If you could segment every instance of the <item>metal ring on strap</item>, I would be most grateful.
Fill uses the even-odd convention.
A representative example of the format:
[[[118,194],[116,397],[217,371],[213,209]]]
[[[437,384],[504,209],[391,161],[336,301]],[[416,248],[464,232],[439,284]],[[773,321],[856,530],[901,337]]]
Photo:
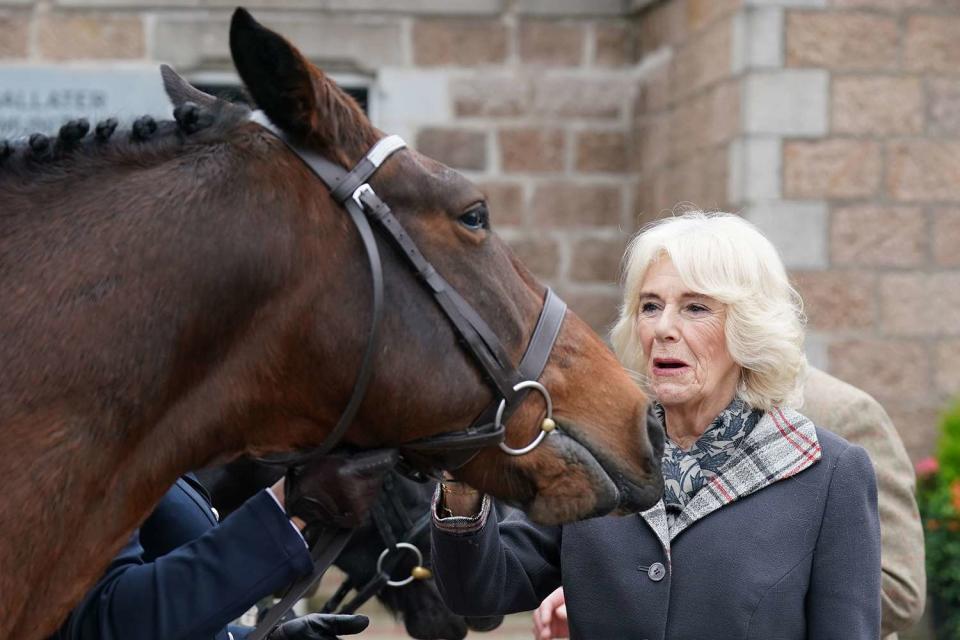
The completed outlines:
[[[537,381],[527,380],[517,384],[512,388],[515,392],[526,388],[535,389],[544,397],[546,405],[546,416],[542,422],[540,432],[530,444],[520,449],[514,449],[501,442],[499,444],[500,449],[509,455],[518,456],[528,453],[537,447],[545,437],[556,428],[556,424],[552,417],[552,399],[547,389]],[[494,424],[499,431],[503,426],[501,422],[507,403],[506,399],[502,399],[497,410]]]
[[[423,566],[423,557],[421,552],[417,546],[413,544],[405,542],[398,542],[392,547],[385,548],[380,555],[377,562],[376,569],[378,574],[382,572],[382,566],[384,561],[390,552],[396,549],[407,549],[415,553],[417,559],[415,567],[419,567]],[[413,574],[402,580],[395,580],[387,579],[386,585],[393,587],[399,587],[408,584],[414,580],[415,576]]]

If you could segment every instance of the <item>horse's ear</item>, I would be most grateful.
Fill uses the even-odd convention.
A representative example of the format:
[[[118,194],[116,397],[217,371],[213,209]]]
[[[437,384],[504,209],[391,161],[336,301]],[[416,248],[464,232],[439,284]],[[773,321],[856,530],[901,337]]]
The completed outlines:
[[[255,102],[275,125],[299,142],[306,143],[344,162],[355,161],[380,137],[355,101],[347,95],[317,67],[312,64],[284,38],[261,25],[243,8],[237,8],[233,14],[230,32],[231,53],[238,72]]]
[[[311,132],[312,124],[316,118],[316,95],[309,64],[297,50],[282,37],[261,25],[244,8],[236,8],[232,18],[230,32],[230,47],[235,66],[255,102],[279,128],[301,140]]]
[[[179,107],[188,102],[192,102],[202,107],[212,107],[218,102],[217,98],[195,88],[173,70],[170,66],[163,64],[160,68],[165,90],[174,107]]]

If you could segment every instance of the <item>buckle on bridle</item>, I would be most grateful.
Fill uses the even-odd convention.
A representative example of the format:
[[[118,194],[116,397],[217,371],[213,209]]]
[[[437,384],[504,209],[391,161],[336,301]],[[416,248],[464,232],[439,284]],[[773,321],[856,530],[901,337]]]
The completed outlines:
[[[514,449],[501,442],[499,444],[500,449],[509,455],[518,456],[528,453],[537,447],[547,435],[556,429],[556,423],[552,417],[552,399],[547,389],[537,381],[527,380],[514,385],[513,390],[518,391],[529,388],[537,390],[544,398],[546,405],[546,416],[542,422],[540,432],[530,444],[520,449]],[[505,398],[500,401],[495,418],[494,424],[497,430],[506,429],[502,423],[503,414],[507,405],[507,399]]]
[[[361,199],[364,194],[368,193],[376,195],[372,188],[368,183],[363,183],[355,190],[351,196],[351,198],[363,211],[365,207]]]

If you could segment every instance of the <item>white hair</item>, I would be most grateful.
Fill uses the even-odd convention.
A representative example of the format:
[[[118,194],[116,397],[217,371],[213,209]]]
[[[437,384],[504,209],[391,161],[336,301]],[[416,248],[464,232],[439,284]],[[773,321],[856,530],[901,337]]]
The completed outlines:
[[[738,394],[749,406],[765,410],[778,406],[795,406],[799,403],[807,361],[803,352],[804,322],[802,299],[791,284],[776,248],[752,224],[733,214],[693,211],[655,222],[642,229],[631,241],[624,256],[623,277],[624,295],[618,319],[611,332],[611,341],[622,364],[636,372],[645,371],[647,356],[643,351],[636,328],[640,288],[650,265],[663,255],[670,258],[685,286],[694,292],[714,298],[726,306],[725,336],[727,348],[732,358],[742,368]]]

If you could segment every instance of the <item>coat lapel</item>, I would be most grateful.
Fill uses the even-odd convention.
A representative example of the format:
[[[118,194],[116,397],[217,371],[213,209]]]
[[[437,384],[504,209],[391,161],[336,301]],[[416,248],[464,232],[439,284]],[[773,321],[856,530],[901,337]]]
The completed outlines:
[[[695,522],[727,504],[761,489],[775,482],[788,478],[808,468],[820,460],[822,453],[813,424],[806,418],[793,410],[774,407],[764,415],[717,476],[711,479],[691,500],[676,519],[674,528],[669,532],[669,540],[673,539]],[[666,529],[665,510],[663,518]],[[663,509],[662,501],[659,506]]]
[[[670,537],[664,503],[662,499],[659,502],[649,509],[639,514],[647,524],[654,532],[664,549],[669,559],[670,555]]]

